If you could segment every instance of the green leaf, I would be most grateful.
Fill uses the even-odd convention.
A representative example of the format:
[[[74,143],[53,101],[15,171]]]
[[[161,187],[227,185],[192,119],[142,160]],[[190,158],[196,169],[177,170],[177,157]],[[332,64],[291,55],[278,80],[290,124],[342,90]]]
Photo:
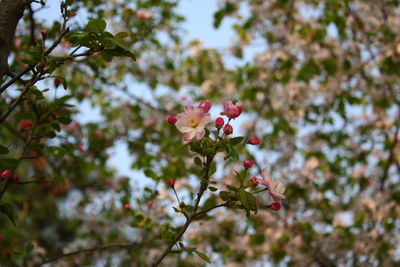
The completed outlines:
[[[145,169],[147,170],[144,170],[144,175],[145,173],[146,177],[152,178],[152,179],[156,180],[158,179],[158,175],[153,171],[149,169]]]
[[[236,200],[236,197],[234,193],[227,191],[223,191],[219,192],[219,194],[222,200],[226,201],[235,200]]]
[[[211,262],[208,256],[201,252],[200,252],[196,249],[192,251],[195,253],[202,259],[208,263],[212,263]]]
[[[105,20],[101,19],[93,19],[89,21],[86,27],[86,31],[89,32],[100,33],[104,31],[106,27],[106,23]]]
[[[5,154],[9,153],[9,149],[7,147],[0,145],[0,154]]]
[[[12,222],[14,225],[15,227],[16,225],[12,209],[12,207],[9,203],[5,203],[5,204],[0,205],[0,211],[8,216],[8,217]]]
[[[208,174],[209,176],[213,175],[216,171],[217,167],[216,169],[216,163],[212,163]]]
[[[200,158],[199,157],[195,157],[194,159],[194,163],[199,166],[201,167],[202,166],[202,162]]]
[[[233,146],[241,143],[244,138],[245,137],[235,137],[230,139],[229,140],[229,144]]]
[[[213,192],[217,191],[217,188],[213,187],[209,186],[211,187],[208,187],[209,190]]]
[[[160,234],[160,238],[165,241],[170,241],[172,240],[174,235],[170,231],[166,230],[162,231]]]
[[[247,213],[248,216],[251,210],[257,212],[257,206],[255,197],[250,193],[244,190],[245,189],[240,189],[239,192],[239,199],[241,203],[245,209]]]

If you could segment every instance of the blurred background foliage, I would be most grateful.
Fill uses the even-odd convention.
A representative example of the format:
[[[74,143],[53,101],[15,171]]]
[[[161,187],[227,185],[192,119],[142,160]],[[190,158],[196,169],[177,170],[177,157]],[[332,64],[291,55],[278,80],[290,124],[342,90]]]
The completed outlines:
[[[93,0],[77,1],[71,0],[61,4],[68,10],[63,13],[69,30],[50,54],[44,56],[43,51],[57,41],[63,31],[63,18],[53,20],[34,15],[48,2],[29,4],[18,26],[9,60],[11,73],[17,74],[30,66],[49,70],[0,126],[0,171],[18,166],[15,172],[21,181],[40,180],[49,183],[11,184],[1,199],[0,246],[2,266],[34,266],[63,253],[110,244],[139,243],[129,247],[118,247],[62,258],[47,266],[147,266],[156,257],[179,228],[183,219],[172,211],[174,197],[164,182],[171,177],[175,179],[178,193],[188,203],[195,198],[199,172],[188,149],[184,147],[179,132],[167,123],[166,118],[181,111],[184,105],[208,99],[215,107],[230,99],[241,99],[245,115],[235,122],[234,134],[241,133],[245,136],[257,136],[263,141],[259,147],[240,150],[241,160],[251,159],[257,162],[251,173],[258,176],[262,167],[269,166],[273,176],[285,183],[287,199],[279,213],[267,210],[259,199],[260,211],[246,220],[244,212],[223,208],[192,224],[182,241],[187,246],[195,246],[210,258],[213,266],[266,266],[274,264],[293,266],[394,266],[399,263],[400,203],[399,87],[400,63],[400,8],[398,0],[220,0],[215,14],[201,14],[212,19],[216,29],[226,20],[231,21],[235,35],[226,49],[209,48],[199,40],[188,40],[182,27],[186,15],[176,12],[179,1],[155,0]],[[221,154],[215,176],[218,191],[235,182],[235,171],[241,168],[237,160],[224,161]],[[2,115],[34,73],[32,69],[1,94],[0,108]],[[206,263],[195,254],[185,253],[165,258],[164,266],[202,266]],[[118,157],[120,166],[131,169],[125,178],[109,161],[117,146],[126,148],[127,156]],[[19,123],[25,120],[33,121],[33,138],[24,150],[29,133],[19,131]],[[221,202],[217,192],[209,191],[203,200],[202,208]],[[47,30],[46,42],[41,41],[40,29]],[[255,46],[258,51],[249,55],[246,50]],[[1,86],[13,78],[5,77]],[[19,162],[21,153],[28,157]],[[131,204],[129,209],[122,208],[125,203]]]

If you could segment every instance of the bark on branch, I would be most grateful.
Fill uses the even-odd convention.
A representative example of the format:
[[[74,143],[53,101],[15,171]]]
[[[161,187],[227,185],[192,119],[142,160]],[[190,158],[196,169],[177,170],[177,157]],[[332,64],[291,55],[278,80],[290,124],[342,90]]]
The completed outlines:
[[[17,25],[23,14],[25,5],[24,1],[20,0],[0,0],[0,85],[3,80],[4,75],[8,69],[8,63],[7,61],[10,49],[12,46],[14,36]]]

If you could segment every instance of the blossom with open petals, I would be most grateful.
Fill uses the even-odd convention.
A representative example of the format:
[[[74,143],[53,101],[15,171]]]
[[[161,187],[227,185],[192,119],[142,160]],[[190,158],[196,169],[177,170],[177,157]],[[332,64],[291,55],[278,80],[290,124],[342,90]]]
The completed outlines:
[[[225,115],[231,119],[235,119],[236,118],[241,114],[242,110],[242,105],[240,101],[239,101],[235,104],[234,104],[230,101],[228,101],[224,103],[224,112],[219,113],[222,115]]]
[[[282,183],[277,180],[270,177],[267,170],[264,168],[261,173],[264,182],[261,183],[269,188],[268,189],[269,193],[273,200],[278,201],[285,198],[284,191],[285,193],[285,187]]]
[[[186,106],[183,112],[176,115],[177,120],[175,124],[178,130],[184,134],[183,139],[185,141],[198,140],[202,139],[205,133],[204,129],[207,123],[209,123],[211,120],[210,114],[205,112],[201,109],[197,107],[190,106]]]

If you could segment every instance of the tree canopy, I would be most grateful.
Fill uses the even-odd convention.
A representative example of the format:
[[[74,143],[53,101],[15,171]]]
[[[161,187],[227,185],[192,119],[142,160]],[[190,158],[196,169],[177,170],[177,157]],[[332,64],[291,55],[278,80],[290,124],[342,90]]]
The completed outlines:
[[[260,266],[276,264],[287,266],[394,266],[400,262],[400,143],[400,4],[398,0],[219,0],[216,13],[203,15],[211,18],[216,29],[229,19],[235,36],[225,49],[209,47],[200,40],[187,40],[184,28],[185,15],[178,12],[179,0],[60,0],[55,20],[39,15],[53,1],[37,0],[0,0],[0,266],[191,266]],[[118,163],[131,171],[124,174],[109,162],[118,147],[122,147],[130,156],[118,156]],[[95,111],[97,118],[86,122],[81,119]],[[257,52],[249,52],[256,45]]]

